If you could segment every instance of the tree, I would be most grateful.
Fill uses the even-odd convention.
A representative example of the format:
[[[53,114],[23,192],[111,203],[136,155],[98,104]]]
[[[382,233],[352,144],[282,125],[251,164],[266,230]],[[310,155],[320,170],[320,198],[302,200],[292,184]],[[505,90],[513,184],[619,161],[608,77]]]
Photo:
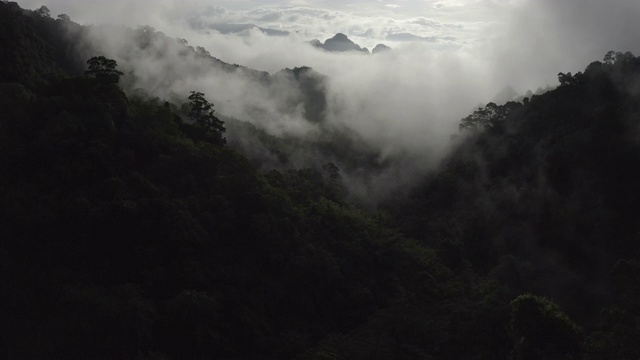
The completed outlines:
[[[516,342],[514,350],[514,359],[519,360],[558,359],[579,359],[582,349],[582,337],[580,328],[563,313],[555,303],[543,297],[528,294],[519,296],[510,303],[511,309],[511,326]]]
[[[59,20],[66,23],[71,21],[70,17],[66,14],[59,14],[57,18]]]
[[[218,119],[214,114],[213,105],[206,100],[203,93],[194,91],[190,91],[191,95],[187,98],[191,101],[189,104],[190,108],[188,116],[194,123],[198,127],[204,130],[206,139],[217,145],[223,145],[226,143],[226,139],[222,135],[226,130],[224,126],[224,122]]]
[[[45,6],[41,6],[39,9],[35,10],[35,13],[39,16],[45,18],[50,18],[50,10]]]
[[[341,180],[342,178],[341,173],[340,175],[340,170],[334,163],[330,162],[323,164],[322,167],[323,171],[325,175],[326,175],[332,180]]]
[[[571,72],[565,73],[560,72],[559,74],[558,72],[558,79],[560,83],[560,86],[567,86],[574,85],[578,84],[581,79],[583,74],[579,72],[574,75],[573,76]]]
[[[498,105],[492,102],[487,104],[484,108],[478,108],[473,114],[461,119],[459,126],[460,130],[474,129],[477,130],[483,130],[495,128],[504,122],[512,111],[520,107],[520,104],[515,102],[509,102],[503,105]]]
[[[109,59],[103,56],[96,56],[98,57],[93,57],[87,61],[88,66],[88,70],[84,74],[95,78],[102,84],[117,84],[121,75],[123,75],[123,73],[117,70],[116,71],[117,63],[115,60]]]
[[[621,53],[611,50],[607,52],[603,59],[604,63],[608,65],[612,65],[615,63],[616,59],[620,54]]]

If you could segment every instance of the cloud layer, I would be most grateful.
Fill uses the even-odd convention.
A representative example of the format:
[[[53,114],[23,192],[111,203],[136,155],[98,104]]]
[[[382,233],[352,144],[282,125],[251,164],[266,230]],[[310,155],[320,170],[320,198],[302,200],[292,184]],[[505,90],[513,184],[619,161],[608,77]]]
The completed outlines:
[[[497,32],[487,46],[487,51],[495,56],[494,68],[499,80],[503,82],[508,81],[517,89],[527,87],[542,87],[555,81],[555,76],[558,72],[581,71],[589,62],[601,59],[608,50],[629,51],[640,55],[640,45],[635,34],[640,33],[640,4],[634,0],[615,0],[611,1],[585,0],[538,0],[526,2],[523,6],[514,8],[510,16],[509,25],[501,32]]]
[[[403,157],[402,167],[379,181],[390,181],[389,176],[426,171],[434,166],[446,152],[459,120],[478,106],[494,99],[498,93],[510,86],[520,93],[556,84],[557,72],[580,71],[591,61],[600,59],[609,50],[640,52],[637,36],[640,31],[640,7],[635,0],[616,0],[608,2],[597,0],[443,0],[336,1],[330,0],[284,1],[233,1],[187,0],[80,2],[72,0],[50,0],[47,5],[54,14],[66,13],[80,23],[113,23],[131,26],[150,25],[172,37],[186,38],[192,46],[201,46],[221,60],[272,73],[284,68],[309,66],[328,77],[328,121],[354,129],[385,156]],[[302,110],[282,112],[282,105],[292,96],[286,86],[276,89],[258,84],[251,78],[226,74],[193,57],[186,60],[177,55],[181,49],[168,49],[160,58],[156,52],[138,52],[125,56],[127,41],[121,34],[96,31],[91,39],[138,76],[139,86],[149,88],[160,96],[185,94],[194,89],[204,92],[215,104],[220,113],[253,122],[273,133],[309,131],[311,127],[304,123]],[[392,46],[394,51],[374,56],[326,53],[313,48],[307,42],[315,37],[324,40],[338,32],[345,33],[359,45],[371,48],[381,42]],[[292,33],[286,37],[270,37],[255,29],[246,31],[241,36],[220,34],[206,25],[250,23]],[[29,0],[20,2],[23,7],[36,8],[42,3]],[[178,73],[172,80],[167,79],[168,69]]]
[[[374,46],[373,40],[385,39],[387,35],[397,33],[410,33],[417,36],[458,38],[463,42],[475,36],[486,24],[500,20],[513,1],[470,1],[434,0],[348,1],[222,1],[188,0],[179,2],[174,0],[138,1],[115,0],[108,2],[79,2],[67,0],[50,0],[46,5],[55,13],[66,13],[80,23],[116,23],[131,26],[149,25],[172,33],[194,20],[213,23],[254,23],[260,26],[289,31],[311,38],[327,38],[340,31],[351,37],[360,36],[362,41],[369,39],[372,43],[363,46]],[[40,0],[25,0],[20,3],[29,9],[40,6]]]

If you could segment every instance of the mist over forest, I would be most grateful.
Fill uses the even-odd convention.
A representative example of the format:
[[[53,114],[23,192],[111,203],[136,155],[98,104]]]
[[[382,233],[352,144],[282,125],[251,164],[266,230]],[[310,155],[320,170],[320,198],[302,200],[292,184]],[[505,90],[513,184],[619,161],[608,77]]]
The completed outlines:
[[[633,1],[553,0],[336,2],[324,0],[303,2],[120,1],[85,4],[66,0],[2,2],[0,6],[0,302],[6,314],[1,326],[0,357],[9,359],[633,359],[640,357],[640,88],[639,6]]]

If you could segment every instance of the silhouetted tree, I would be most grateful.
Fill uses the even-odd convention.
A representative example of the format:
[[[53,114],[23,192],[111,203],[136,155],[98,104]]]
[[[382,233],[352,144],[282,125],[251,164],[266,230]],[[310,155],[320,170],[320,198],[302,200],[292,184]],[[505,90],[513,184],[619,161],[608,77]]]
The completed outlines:
[[[612,65],[614,62],[615,64],[616,57],[621,53],[611,50],[606,53],[603,60],[605,64]]]
[[[50,18],[50,11],[47,6],[42,6],[34,12],[41,17],[46,18]]]
[[[492,102],[483,107],[479,108],[472,114],[462,119],[459,125],[459,130],[472,129],[483,130],[495,128],[505,121],[511,111],[522,105],[516,102],[509,102],[504,105],[498,105]]]
[[[560,83],[560,86],[564,86],[573,85],[577,84],[582,76],[582,72],[579,72],[574,75],[573,76],[571,72],[565,73],[560,72],[559,74],[558,72],[558,79]]]
[[[223,145],[226,143],[226,139],[222,135],[226,130],[224,126],[224,122],[214,116],[213,104],[209,103],[201,92],[191,91],[191,95],[187,98],[191,101],[189,104],[190,108],[188,116],[194,123],[198,127],[204,130],[206,138],[213,143],[219,145]]]
[[[84,74],[89,76],[94,77],[102,84],[116,84],[119,82],[119,78],[124,74],[116,69],[117,65],[116,61],[112,59],[108,59],[103,56],[96,56],[98,57],[93,57],[87,61],[88,69]]]

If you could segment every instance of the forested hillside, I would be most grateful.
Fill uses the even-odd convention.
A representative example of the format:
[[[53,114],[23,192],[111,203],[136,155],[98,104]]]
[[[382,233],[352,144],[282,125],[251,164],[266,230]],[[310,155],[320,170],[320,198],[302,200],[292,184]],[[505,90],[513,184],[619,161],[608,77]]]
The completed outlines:
[[[516,293],[528,292],[549,295],[584,326],[601,331],[591,334],[592,346],[607,344],[607,354],[604,349],[593,350],[603,358],[634,358],[640,349],[626,338],[638,336],[638,286],[640,223],[640,59],[630,54],[611,51],[602,60],[591,63],[583,73],[558,73],[560,86],[553,91],[501,105],[490,103],[461,120],[460,128],[465,139],[443,162],[438,172],[431,175],[412,193],[410,201],[398,201],[389,208],[404,233],[436,248],[450,268],[470,270],[507,286]]]
[[[406,194],[384,199],[378,207],[358,205],[343,175],[347,171],[364,176],[388,165],[377,160],[376,151],[345,129],[319,126],[315,137],[276,136],[250,122],[224,117],[206,95],[194,89],[165,99],[153,96],[153,89],[132,89],[136,75],[99,53],[79,59],[75,34],[87,30],[64,15],[53,20],[45,6],[35,11],[21,9],[16,3],[1,1],[0,6],[0,298],[0,358],[9,359],[632,359],[640,357],[640,264],[638,246],[640,231],[640,132],[640,59],[628,53],[611,53],[579,74],[559,74],[560,87],[544,94],[501,105],[489,104],[462,120],[457,145],[437,169]],[[323,123],[322,76],[305,67],[259,77],[267,83],[284,76],[311,124]],[[319,156],[292,160],[298,151]]]

